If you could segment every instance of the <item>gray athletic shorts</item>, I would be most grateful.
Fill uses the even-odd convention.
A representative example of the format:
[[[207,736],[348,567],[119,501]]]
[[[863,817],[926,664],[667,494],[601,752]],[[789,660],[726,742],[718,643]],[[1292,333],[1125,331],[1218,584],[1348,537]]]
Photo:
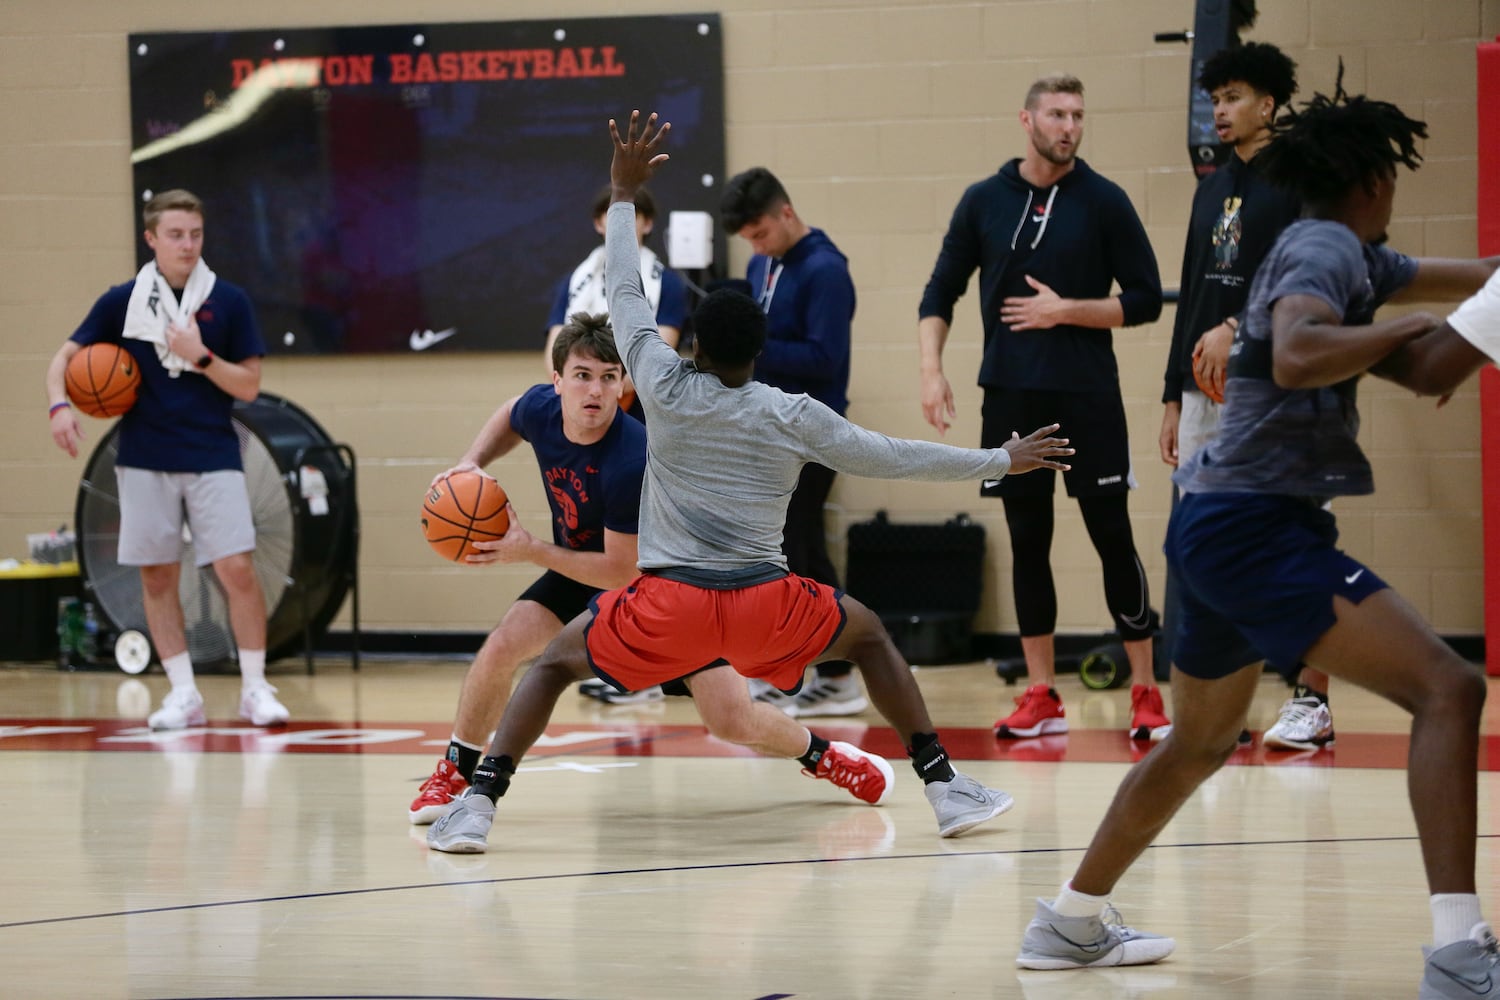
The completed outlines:
[[[201,473],[172,473],[118,466],[116,472],[121,512],[118,552],[118,564],[135,566],[162,565],[179,562],[185,538],[190,537],[195,549],[195,563],[200,567],[255,548],[254,524],[244,474],[236,469]],[[184,516],[190,534],[184,532]]]

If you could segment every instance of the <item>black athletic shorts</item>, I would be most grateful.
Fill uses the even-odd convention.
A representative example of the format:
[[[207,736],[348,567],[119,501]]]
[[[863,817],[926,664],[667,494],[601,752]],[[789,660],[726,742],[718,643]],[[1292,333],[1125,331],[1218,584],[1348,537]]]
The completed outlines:
[[[590,602],[594,596],[600,593],[600,589],[580,583],[554,571],[548,570],[520,595],[519,600],[528,600],[539,604],[556,616],[562,624],[566,625],[580,614],[587,610]]]
[[[1065,460],[1072,469],[1063,474],[1068,496],[1111,495],[1125,493],[1135,485],[1131,469],[1127,428],[1122,399],[1118,393],[984,388],[980,447],[1001,447],[1015,431],[1023,437],[1045,425],[1060,424],[1057,435],[1068,439],[1076,454]],[[987,480],[981,485],[981,495],[995,497],[1052,495],[1055,489],[1053,469],[1040,469],[1020,475],[1004,477],[997,482]]]

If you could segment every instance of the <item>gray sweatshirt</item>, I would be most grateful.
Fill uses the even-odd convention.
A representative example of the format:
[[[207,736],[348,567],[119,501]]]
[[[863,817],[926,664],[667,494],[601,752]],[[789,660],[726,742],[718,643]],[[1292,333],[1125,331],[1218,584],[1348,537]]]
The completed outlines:
[[[640,506],[639,568],[693,581],[717,576],[722,586],[738,586],[764,577],[768,566],[787,569],[781,545],[787,507],[803,466],[813,461],[843,474],[873,478],[948,481],[999,479],[1010,469],[1010,455],[1003,449],[964,449],[936,443],[893,438],[859,427],[805,394],[792,395],[757,381],[729,388],[715,374],[700,372],[661,340],[641,282],[632,203],[616,201],[607,211],[605,283],[616,342],[648,419],[648,455]]]

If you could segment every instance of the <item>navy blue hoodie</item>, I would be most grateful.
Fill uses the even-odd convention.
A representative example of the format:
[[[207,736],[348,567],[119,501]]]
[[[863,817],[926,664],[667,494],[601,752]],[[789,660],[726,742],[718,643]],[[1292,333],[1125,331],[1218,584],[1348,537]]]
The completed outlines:
[[[1081,159],[1051,188],[1035,188],[1020,175],[1018,158],[1008,162],[994,175],[969,187],[958,203],[920,306],[919,317],[938,316],[951,325],[954,302],[962,295],[976,266],[980,272],[980,302],[984,333],[984,352],[978,379],[979,385],[999,388],[1118,392],[1118,373],[1109,330],[1066,325],[1040,330],[1012,331],[999,319],[1003,298],[1036,294],[1024,279],[1028,274],[1067,299],[1106,299],[1118,281],[1125,327],[1151,322],[1161,314],[1162,294],[1158,266],[1144,229],[1127,195],[1119,186],[1096,173]]]
[[[790,393],[806,393],[843,416],[848,406],[847,392],[850,372],[851,326],[857,302],[847,260],[822,230],[814,228],[778,260],[755,254],[746,268],[751,291],[767,314],[767,342],[755,365],[755,379]]]

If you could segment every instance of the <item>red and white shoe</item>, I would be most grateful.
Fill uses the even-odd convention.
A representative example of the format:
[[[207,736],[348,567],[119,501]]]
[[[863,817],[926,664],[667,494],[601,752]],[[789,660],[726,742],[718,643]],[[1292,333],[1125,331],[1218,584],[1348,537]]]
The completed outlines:
[[[455,765],[446,758],[442,758],[429,778],[420,786],[418,795],[409,806],[409,820],[412,825],[432,824],[445,811],[452,801],[456,799],[469,787],[469,783],[458,771]]]
[[[1027,688],[1016,700],[1017,708],[1012,714],[997,721],[995,725],[995,737],[1003,739],[1030,738],[1050,734],[1067,732],[1069,727],[1065,717],[1065,710],[1057,691],[1045,684],[1038,684]]]
[[[1159,742],[1169,734],[1172,725],[1165,714],[1162,696],[1158,686],[1138,685],[1132,686],[1131,697],[1131,721],[1128,733],[1131,739]]]
[[[848,743],[833,740],[818,762],[816,773],[805,768],[801,772],[813,778],[829,781],[849,791],[854,797],[872,805],[880,805],[887,799],[894,782],[894,771],[884,758],[864,751]]]

